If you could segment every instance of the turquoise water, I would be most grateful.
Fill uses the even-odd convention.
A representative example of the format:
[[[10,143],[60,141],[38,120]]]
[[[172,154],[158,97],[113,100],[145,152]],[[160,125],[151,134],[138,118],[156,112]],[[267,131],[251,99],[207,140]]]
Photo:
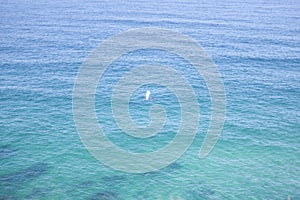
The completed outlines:
[[[300,65],[300,4],[296,1],[245,1],[238,3],[234,1],[157,1],[145,2],[141,1],[121,3],[117,1],[17,1],[3,1],[0,6],[1,17],[0,42],[0,131],[1,135],[0,150],[0,198],[5,199],[265,199],[287,199],[288,194],[293,199],[300,199]],[[210,98],[203,78],[196,77],[185,61],[169,53],[155,50],[142,50],[125,55],[113,64],[101,81],[105,83],[105,87],[97,89],[95,105],[98,119],[106,122],[102,127],[108,132],[107,136],[116,144],[129,151],[144,152],[161,148],[173,138],[178,128],[178,103],[171,91],[157,85],[147,85],[139,90],[151,89],[157,91],[152,94],[156,98],[145,105],[140,100],[138,91],[134,94],[130,104],[132,119],[141,124],[148,123],[147,110],[154,102],[163,105],[168,113],[168,121],[162,132],[155,137],[145,140],[131,138],[117,129],[110,114],[100,115],[104,111],[109,111],[109,92],[117,80],[104,77],[118,77],[133,65],[159,63],[163,63],[178,69],[194,88],[198,99],[201,113],[200,127],[196,138],[185,154],[173,164],[159,171],[142,174],[132,174],[113,170],[95,159],[84,147],[77,133],[73,119],[72,106],[72,92],[77,73],[83,61],[96,46],[108,38],[129,29],[154,26],[171,29],[191,37],[204,47],[214,60],[223,78],[226,94],[227,107],[226,122],[220,139],[211,153],[205,159],[199,159],[198,153],[208,127],[210,116]]]

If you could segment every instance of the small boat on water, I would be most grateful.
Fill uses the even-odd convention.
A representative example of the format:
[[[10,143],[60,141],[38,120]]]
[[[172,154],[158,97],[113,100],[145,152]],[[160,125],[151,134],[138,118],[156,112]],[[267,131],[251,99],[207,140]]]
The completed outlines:
[[[148,100],[150,99],[150,94],[152,93],[148,90],[147,89],[145,99]]]

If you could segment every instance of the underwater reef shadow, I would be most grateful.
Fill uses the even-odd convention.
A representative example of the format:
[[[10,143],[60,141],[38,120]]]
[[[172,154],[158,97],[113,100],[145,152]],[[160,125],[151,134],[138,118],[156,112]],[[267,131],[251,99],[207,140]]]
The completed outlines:
[[[23,188],[24,183],[29,182],[39,177],[47,172],[49,168],[48,164],[44,162],[38,162],[22,170],[17,171],[17,172],[6,175],[4,175],[0,176],[0,186],[2,189],[2,194],[0,194],[0,199],[16,199],[15,195],[16,191],[17,191]]]

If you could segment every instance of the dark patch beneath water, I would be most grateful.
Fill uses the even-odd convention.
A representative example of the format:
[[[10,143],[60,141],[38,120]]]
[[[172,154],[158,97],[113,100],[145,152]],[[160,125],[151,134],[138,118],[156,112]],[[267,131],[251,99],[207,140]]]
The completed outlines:
[[[112,176],[106,176],[102,178],[102,180],[104,184],[105,185],[110,186],[118,184],[121,184],[126,182],[126,178],[127,177],[118,175],[114,175]]]
[[[21,190],[25,182],[31,181],[45,173],[48,169],[48,165],[47,163],[39,162],[29,167],[12,174],[0,176],[0,186],[1,190],[4,194],[0,195],[0,199],[18,199],[16,198],[15,197],[16,191]],[[39,188],[38,190],[32,191],[33,192],[29,195],[28,199],[38,199],[43,197],[45,192],[45,191],[42,192]]]
[[[17,152],[16,151],[10,148],[9,145],[2,145],[4,146],[0,146],[0,159],[12,156],[13,155]]]
[[[106,176],[101,179],[105,182],[118,182],[126,180],[125,176],[115,175],[111,176]]]
[[[84,181],[82,182],[81,182],[77,184],[74,185],[75,188],[79,188],[77,187],[82,188],[88,188],[93,186],[97,184],[93,181]]]
[[[213,192],[215,191],[213,191],[209,189],[204,188],[200,188],[196,190],[191,190],[187,193],[194,199],[203,198],[208,198],[215,193]]]
[[[202,183],[196,183],[194,184],[190,184],[189,187],[190,189],[186,192],[188,199],[208,199],[213,195],[216,193],[212,190],[206,185]]]
[[[29,167],[17,172],[13,174],[1,176],[0,178],[0,182],[5,184],[14,185],[19,185],[26,181],[30,181],[38,177],[44,173],[48,170],[48,165],[47,163],[39,162]]]
[[[166,169],[171,169],[175,170],[180,169],[183,167],[182,165],[176,162],[174,162],[168,166],[167,167]]]

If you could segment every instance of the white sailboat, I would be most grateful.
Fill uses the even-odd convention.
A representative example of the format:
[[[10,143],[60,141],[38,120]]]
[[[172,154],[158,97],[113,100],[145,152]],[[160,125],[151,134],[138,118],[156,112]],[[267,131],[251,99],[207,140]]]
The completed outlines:
[[[147,89],[145,99],[148,100],[150,99],[150,94],[152,93],[148,90]]]

